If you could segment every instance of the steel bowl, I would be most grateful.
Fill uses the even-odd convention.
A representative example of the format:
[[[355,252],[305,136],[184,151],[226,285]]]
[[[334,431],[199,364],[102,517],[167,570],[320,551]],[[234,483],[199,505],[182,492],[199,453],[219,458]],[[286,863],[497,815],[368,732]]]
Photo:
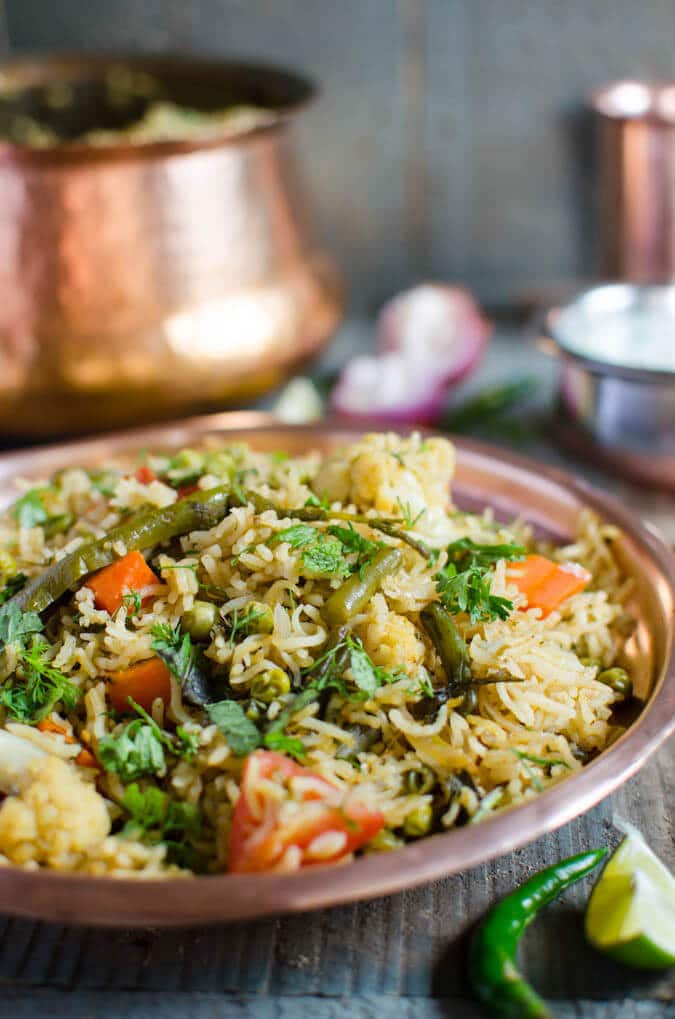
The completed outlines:
[[[0,143],[0,434],[46,437],[116,427],[239,403],[279,383],[322,346],[339,320],[342,298],[335,270],[313,240],[306,203],[289,155],[289,126],[293,115],[309,102],[315,90],[305,78],[270,67],[163,57],[44,58],[0,65],[0,100],[21,110],[41,109],[46,87],[67,86],[75,95],[64,130],[95,125],[105,78],[122,64],[161,82],[167,96],[180,106],[213,109],[244,102],[274,111],[274,121],[243,134],[199,140],[97,146],[72,143],[44,149]]]
[[[591,807],[635,773],[675,726],[675,665],[673,655],[675,620],[675,562],[667,546],[615,501],[570,476],[478,442],[458,439],[453,498],[459,506],[473,510],[493,505],[499,518],[525,517],[543,534],[562,542],[573,533],[580,509],[589,507],[622,530],[614,546],[634,584],[630,608],[638,625],[626,648],[641,711],[619,740],[581,771],[532,800],[481,823],[424,839],[394,852],[366,856],[348,865],[320,867],[289,875],[220,875],[182,881],[103,878],[0,867],[0,908],[2,912],[61,922],[106,926],[188,926],[312,909],[391,893],[464,870],[516,848],[565,823]],[[269,424],[269,416],[246,413],[214,416],[0,457],[0,501],[5,504],[14,497],[13,480],[17,475],[39,477],[66,465],[95,464],[145,448],[168,449],[197,444],[208,435],[249,443],[256,448],[297,453],[315,449],[328,452],[358,437],[359,430],[327,426],[284,426]]]
[[[540,347],[560,359],[559,396],[559,425],[562,438],[578,452],[601,462],[622,474],[660,488],[675,489],[675,371],[628,365],[613,360],[612,350],[608,348],[601,358],[584,353],[585,340],[591,332],[611,319],[630,323],[631,316],[647,314],[671,337],[675,349],[675,285],[644,286],[636,284],[613,283],[587,289],[566,304],[552,309],[545,315],[540,336]]]

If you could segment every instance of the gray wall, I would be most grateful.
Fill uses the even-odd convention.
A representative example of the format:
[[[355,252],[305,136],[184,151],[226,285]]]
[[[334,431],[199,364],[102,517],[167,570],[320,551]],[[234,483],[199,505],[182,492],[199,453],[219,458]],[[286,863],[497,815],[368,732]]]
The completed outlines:
[[[324,84],[323,100],[298,124],[298,143],[326,242],[346,269],[354,308],[369,310],[391,291],[422,277],[454,277],[466,281],[488,301],[510,300],[537,283],[586,274],[593,268],[595,243],[591,209],[590,132],[580,113],[586,91],[605,80],[624,75],[674,76],[675,0],[303,0],[4,0],[0,0],[0,45],[14,52],[60,48],[186,49],[209,54],[260,57],[302,68]]]

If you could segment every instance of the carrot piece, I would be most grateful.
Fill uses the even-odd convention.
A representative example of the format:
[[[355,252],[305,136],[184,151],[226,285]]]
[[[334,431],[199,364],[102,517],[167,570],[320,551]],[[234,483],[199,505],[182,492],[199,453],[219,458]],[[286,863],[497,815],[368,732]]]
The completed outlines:
[[[521,562],[511,563],[508,578],[528,600],[524,608],[540,608],[545,617],[570,596],[584,589],[591,579],[591,575],[582,567],[575,564],[560,565],[540,555],[529,555]]]
[[[128,697],[131,697],[149,712],[155,699],[160,698],[166,703],[170,702],[171,692],[170,672],[161,660],[155,657],[138,663],[126,669],[111,674],[108,689],[108,695],[112,707],[121,712],[129,709]]]
[[[535,588],[555,572],[556,564],[544,556],[532,554],[521,561],[516,561],[509,564],[508,580],[517,587],[519,591],[527,597],[533,592]]]
[[[145,484],[149,484],[157,479],[157,476],[153,470],[146,465],[142,465],[137,470],[134,476],[139,483]]]
[[[83,748],[75,758],[74,763],[82,767],[99,768],[99,764],[95,756],[91,752],[90,750]]]
[[[96,573],[84,584],[94,592],[96,607],[112,614],[122,605],[124,594],[129,591],[141,589],[146,586],[158,583],[158,578],[148,566],[140,552],[133,551]]]
[[[178,500],[180,500],[200,490],[198,484],[190,484],[178,488]]]
[[[66,743],[70,743],[73,744],[79,742],[74,737],[68,734],[66,729],[49,718],[45,718],[40,721],[37,726],[39,731],[53,733],[63,736]]]
[[[546,616],[568,598],[584,589],[590,581],[591,577],[590,573],[576,564],[557,565],[553,573],[537,586],[528,598],[528,607],[539,607],[542,611],[542,616]]]

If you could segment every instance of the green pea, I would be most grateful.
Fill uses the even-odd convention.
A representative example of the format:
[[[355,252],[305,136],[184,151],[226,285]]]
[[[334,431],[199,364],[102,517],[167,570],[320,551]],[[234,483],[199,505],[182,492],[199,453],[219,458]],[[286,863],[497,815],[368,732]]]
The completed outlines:
[[[251,601],[244,606],[240,611],[239,616],[240,623],[239,627],[240,631],[246,634],[258,633],[259,634],[268,634],[273,632],[274,628],[274,618],[273,609],[265,603],[258,601]]]
[[[207,639],[218,618],[218,608],[213,603],[198,599],[194,601],[192,608],[185,613],[182,619],[183,628],[188,632],[193,639],[198,641]]]
[[[430,831],[433,819],[433,811],[430,804],[425,803],[420,805],[406,816],[403,826],[403,830],[405,835],[410,838],[418,838],[426,835]]]
[[[601,669],[602,665],[601,661],[594,657],[588,657],[579,657],[580,663],[585,667]]]
[[[431,791],[436,782],[436,777],[434,772],[428,767],[423,765],[406,771],[403,778],[403,787],[405,792],[411,794],[425,794]]]
[[[625,669],[618,667],[613,667],[604,670],[599,673],[596,678],[600,682],[608,686],[623,700],[628,699],[632,696],[633,690],[632,682],[628,674]]]
[[[290,678],[284,670],[275,667],[265,670],[256,676],[251,685],[251,694],[254,699],[267,704],[290,692],[291,686]]]
[[[367,844],[366,851],[387,852],[392,851],[403,846],[404,842],[389,829],[384,828]]]

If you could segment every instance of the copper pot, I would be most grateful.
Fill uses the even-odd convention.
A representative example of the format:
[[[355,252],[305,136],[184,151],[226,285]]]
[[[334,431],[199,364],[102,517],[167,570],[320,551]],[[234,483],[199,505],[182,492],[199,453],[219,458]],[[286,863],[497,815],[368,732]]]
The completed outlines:
[[[671,282],[675,277],[675,118],[675,82],[653,82],[625,79],[601,87],[590,95],[589,103],[598,120],[599,197],[601,237],[600,273],[607,278],[643,283]]]
[[[195,142],[158,142],[95,147],[76,143],[41,149],[0,143],[0,431],[6,435],[42,435],[89,431],[172,416],[181,411],[239,403],[275,385],[323,345],[338,321],[341,304],[335,270],[312,243],[288,154],[289,116],[311,99],[314,89],[302,78],[272,68],[168,58],[124,58],[123,64],[159,79],[177,104],[216,108],[243,101],[275,110],[275,121],[242,135]],[[85,98],[121,58],[50,58],[9,64],[0,69],[0,93],[31,97],[52,82],[66,82]],[[92,112],[75,111],[80,120]]]

